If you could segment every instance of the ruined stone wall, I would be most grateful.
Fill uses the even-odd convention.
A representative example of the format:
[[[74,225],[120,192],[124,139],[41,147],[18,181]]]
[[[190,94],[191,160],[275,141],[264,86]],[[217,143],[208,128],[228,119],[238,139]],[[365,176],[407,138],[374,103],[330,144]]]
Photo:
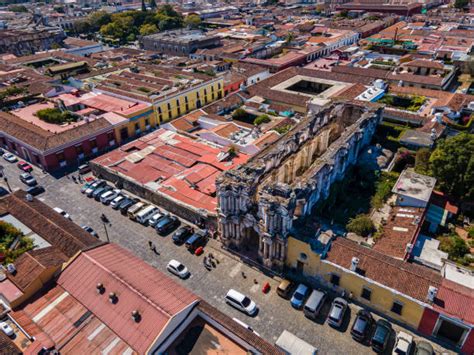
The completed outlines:
[[[261,261],[268,267],[283,266],[286,255],[287,237],[295,217],[310,214],[313,207],[320,199],[326,198],[333,182],[342,178],[348,167],[356,162],[361,148],[369,143],[381,116],[381,111],[345,103],[336,103],[305,119],[284,137],[252,158],[248,163],[236,169],[226,172],[219,177],[216,183],[218,199],[218,222],[221,239],[225,245],[238,247],[249,244],[257,245]],[[248,239],[258,237],[258,244]]]

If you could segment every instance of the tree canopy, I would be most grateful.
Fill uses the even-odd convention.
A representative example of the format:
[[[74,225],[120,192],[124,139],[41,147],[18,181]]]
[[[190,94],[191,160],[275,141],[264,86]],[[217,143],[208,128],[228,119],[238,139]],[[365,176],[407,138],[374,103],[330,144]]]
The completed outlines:
[[[202,21],[201,20],[200,16],[196,14],[191,14],[185,17],[187,18],[184,19],[184,23],[186,27],[193,29],[199,28],[199,25],[200,27]]]
[[[376,230],[374,224],[368,215],[366,215],[362,214],[350,219],[346,227],[349,232],[352,232],[357,234],[358,235],[365,237],[372,233]]]
[[[151,1],[150,6],[152,10],[134,11],[127,11],[110,15],[104,11],[98,11],[89,15],[86,20],[78,21],[75,26],[76,32],[81,33],[95,32],[100,31],[101,35],[121,42],[134,41],[138,35],[147,35],[159,32],[182,27],[184,22],[183,16],[175,10],[171,5],[167,4],[163,5],[156,10],[152,9],[156,6],[156,2]]]
[[[437,147],[432,154],[430,158],[430,168],[433,175],[436,178],[441,190],[455,197],[466,200],[474,198],[474,134],[463,133],[439,142]]]

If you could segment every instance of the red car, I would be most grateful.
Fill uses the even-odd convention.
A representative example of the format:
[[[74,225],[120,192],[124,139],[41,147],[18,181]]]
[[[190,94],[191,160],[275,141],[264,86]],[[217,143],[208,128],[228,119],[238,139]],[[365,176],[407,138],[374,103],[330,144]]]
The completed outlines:
[[[31,172],[33,169],[33,167],[26,162],[25,161],[21,161],[17,163],[17,167],[24,171],[25,172]]]

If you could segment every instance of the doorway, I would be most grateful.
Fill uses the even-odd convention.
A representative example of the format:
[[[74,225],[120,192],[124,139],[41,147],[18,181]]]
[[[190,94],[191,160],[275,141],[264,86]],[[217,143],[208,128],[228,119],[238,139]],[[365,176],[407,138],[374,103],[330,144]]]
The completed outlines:
[[[435,336],[442,338],[459,346],[462,345],[469,330],[466,328],[454,322],[447,319],[440,318],[434,332]]]

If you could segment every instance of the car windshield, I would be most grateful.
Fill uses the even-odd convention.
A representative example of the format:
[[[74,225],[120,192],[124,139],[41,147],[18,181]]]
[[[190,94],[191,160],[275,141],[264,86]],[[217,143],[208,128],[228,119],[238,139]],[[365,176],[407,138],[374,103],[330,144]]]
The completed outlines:
[[[185,269],[184,265],[182,264],[180,264],[175,268],[179,271],[181,271]]]
[[[245,307],[249,306],[251,302],[251,301],[248,297],[244,297],[243,302],[242,300],[242,305]]]
[[[355,332],[362,333],[364,332],[367,324],[367,322],[364,318],[358,317],[354,325],[354,328],[353,328]]]
[[[385,338],[388,333],[388,331],[385,327],[379,326],[376,329],[374,336],[374,340],[379,342],[381,343],[383,342]]]
[[[302,300],[303,298],[303,294],[298,292],[297,291],[294,295],[294,298],[297,300]]]
[[[342,309],[337,303],[332,309],[330,314],[330,318],[334,320],[339,320],[341,316]]]

